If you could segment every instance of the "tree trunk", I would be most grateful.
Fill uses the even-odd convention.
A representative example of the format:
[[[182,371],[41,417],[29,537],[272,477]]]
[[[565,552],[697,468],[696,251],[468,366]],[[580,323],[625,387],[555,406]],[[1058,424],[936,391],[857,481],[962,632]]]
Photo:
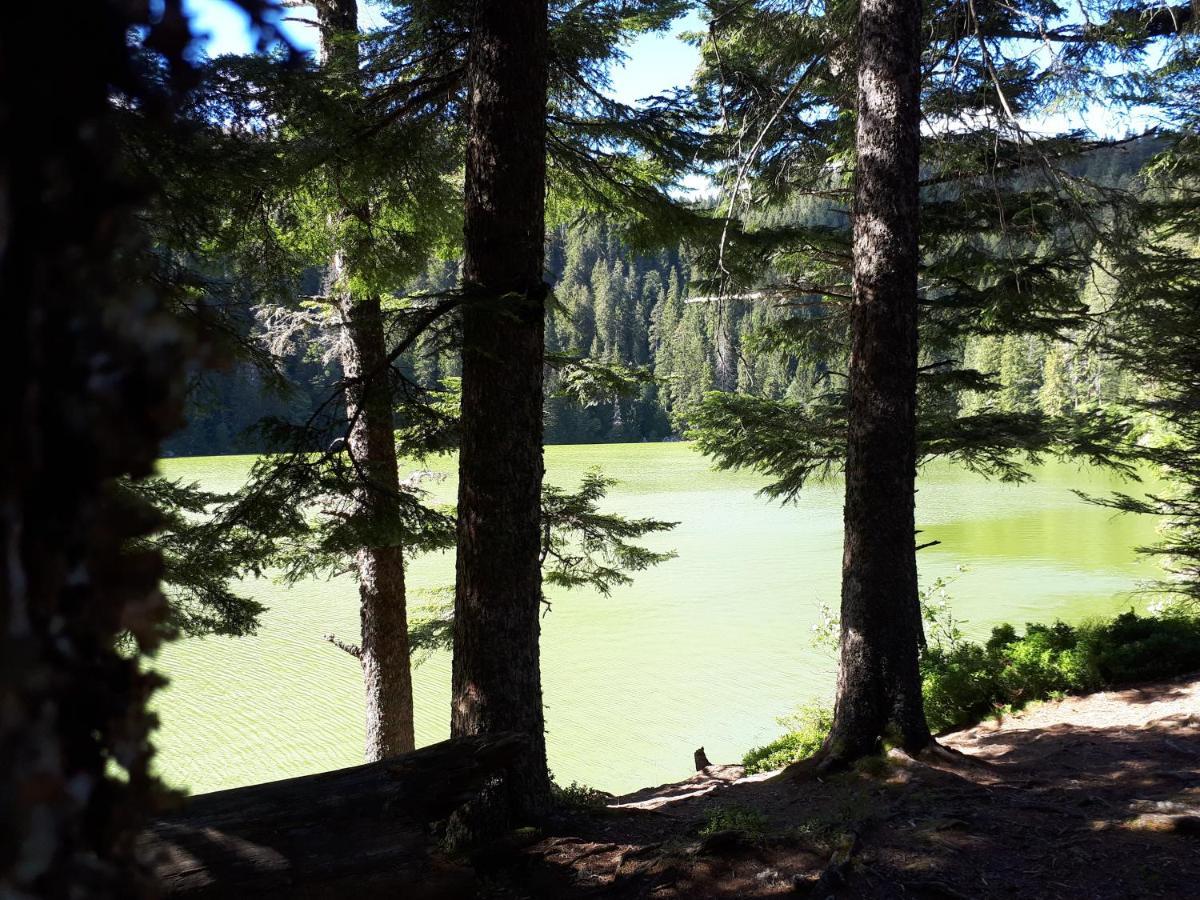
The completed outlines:
[[[186,344],[155,292],[154,281],[142,265],[149,253],[135,207],[146,195],[121,175],[113,85],[139,99],[139,113],[159,127],[169,127],[162,96],[143,93],[127,40],[134,26],[161,40],[146,4],[101,2],[77,5],[52,23],[54,52],[30,37],[36,13],[23,5],[9,6],[0,21],[0,301],[5,317],[0,346],[5,367],[0,404],[6,418],[0,432],[0,828],[0,897],[133,898],[153,893],[132,859],[132,839],[158,783],[149,770],[151,718],[144,707],[159,678],[143,668],[142,653],[154,650],[165,605],[157,584],[161,561],[156,552],[128,553],[128,540],[146,535],[156,524],[154,511],[113,492],[111,478],[151,473],[162,438],[181,423]],[[172,31],[164,45],[174,73],[179,74],[182,49]],[[121,633],[132,635],[137,653],[117,649]]]
[[[415,748],[413,698],[406,604],[405,564],[402,546],[398,542],[361,548],[355,556],[360,596],[361,641],[359,658],[364,680],[366,707],[366,760],[374,760],[409,751]],[[358,489],[356,512],[382,534],[397,533],[399,481],[393,425],[393,397],[390,385],[380,303],[377,297],[357,299],[346,295],[339,304],[346,332],[342,353],[348,415],[355,419],[348,443],[364,482]]]
[[[152,867],[167,896],[217,898],[442,897],[467,895],[466,891],[438,881],[438,867],[430,866],[428,823],[442,818],[471,798],[517,755],[525,739],[512,735],[446,741],[397,757],[353,767],[190,797],[181,810],[155,821],[137,840],[138,856]]]
[[[377,296],[355,297],[347,288],[346,256],[339,251],[330,264],[330,282],[342,322],[341,360],[346,383],[346,408],[352,425],[347,444],[357,475],[354,515],[369,523],[371,532],[384,536],[383,541],[359,549],[355,561],[359,584],[361,631],[360,660],[364,681],[366,709],[366,759],[370,761],[412,750],[415,746],[412,686],[407,620],[404,554],[399,541],[399,483],[394,432],[394,404],[380,302]],[[357,80],[357,45],[345,41],[358,33],[356,0],[327,0],[317,5],[322,29],[322,58],[325,65],[344,69],[345,76]],[[343,210],[333,215],[370,214]]]
[[[454,629],[452,733],[457,736],[513,731],[528,735],[532,747],[491,795],[486,805],[497,822],[513,822],[538,813],[549,801],[549,781],[546,766],[539,655],[540,561],[540,495],[543,472],[542,427],[545,285],[543,280],[547,14],[546,0],[513,0],[505,3],[477,2],[474,14],[469,55],[469,131],[466,168],[462,399],[457,575]]]
[[[931,741],[923,710],[918,664],[920,626],[915,549],[915,419],[917,363],[918,183],[920,99],[920,0],[862,0],[860,5],[857,146],[854,212],[854,298],[851,314],[852,341],[850,367],[840,655],[835,721],[825,754],[834,761],[846,761],[879,751],[884,731],[892,731],[906,749],[917,750]]]

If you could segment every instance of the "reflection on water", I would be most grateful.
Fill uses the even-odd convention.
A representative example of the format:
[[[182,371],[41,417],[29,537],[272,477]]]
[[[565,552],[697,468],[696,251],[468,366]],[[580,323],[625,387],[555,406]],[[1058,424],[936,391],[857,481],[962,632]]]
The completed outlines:
[[[782,507],[754,495],[762,480],[743,473],[716,473],[684,443],[549,447],[546,453],[549,480],[569,487],[591,465],[620,480],[608,505],[621,513],[679,521],[676,531],[652,538],[654,547],[676,549],[680,555],[606,598],[589,592],[550,592],[554,610],[543,618],[543,671],[550,764],[559,782],[581,781],[616,793],[689,775],[693,749],[703,744],[714,761],[735,761],[746,748],[777,735],[776,717],[833,689],[834,659],[809,643],[820,604],[837,605],[842,503],[840,484],[815,485],[797,506]],[[156,664],[172,681],[159,698],[158,767],[171,783],[199,792],[360,763],[363,732],[358,663],[320,639],[328,631],[352,638],[358,629],[357,591],[349,577],[284,587],[262,580],[246,588],[270,607],[258,636],[189,640],[164,649]],[[922,470],[917,516],[923,539],[942,542],[920,553],[922,581],[958,574],[952,592],[955,613],[976,636],[1002,621],[1070,620],[1106,615],[1138,603],[1129,591],[1154,571],[1131,550],[1154,539],[1153,523],[1090,506],[1071,493],[1072,488],[1101,492],[1117,483],[1108,475],[1061,464],[1042,469],[1034,482],[1019,486],[992,483],[939,464]],[[428,743],[448,736],[450,659],[443,653],[422,664],[415,676],[417,742]],[[232,488],[249,467],[249,457],[166,459],[162,472],[217,488]],[[408,584],[416,591],[452,584],[453,558],[443,554],[413,560]],[[451,502],[457,486],[452,477],[434,486],[436,499]]]

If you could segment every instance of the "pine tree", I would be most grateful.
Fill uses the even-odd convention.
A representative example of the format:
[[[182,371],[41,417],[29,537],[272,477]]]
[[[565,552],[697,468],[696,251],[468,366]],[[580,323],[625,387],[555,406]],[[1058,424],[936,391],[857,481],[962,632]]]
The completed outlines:
[[[1162,521],[1162,540],[1145,550],[1161,559],[1166,575],[1157,587],[1166,599],[1195,607],[1200,601],[1200,341],[1200,138],[1200,28],[1185,8],[1175,23],[1151,18],[1172,30],[1154,68],[1142,82],[1136,99],[1154,108],[1164,124],[1164,147],[1147,168],[1139,205],[1115,259],[1114,315],[1099,344],[1101,351],[1142,388],[1134,403],[1146,425],[1133,434],[1139,457],[1157,467],[1169,487],[1152,495],[1118,495],[1102,501],[1118,509],[1155,515]]]
[[[0,26],[0,221],[0,295],[7,315],[2,351],[13,370],[5,382],[7,422],[0,440],[0,533],[5,547],[0,572],[0,894],[15,897],[141,897],[155,893],[134,855],[134,838],[158,785],[150,770],[148,699],[159,680],[143,668],[144,657],[158,645],[163,607],[157,585],[161,562],[155,551],[127,554],[127,542],[144,538],[157,524],[153,508],[115,487],[115,478],[142,479],[151,472],[162,440],[179,422],[184,394],[184,369],[196,352],[156,278],[148,235],[141,220],[157,187],[150,178],[132,179],[117,128],[121,108],[137,108],[161,129],[195,77],[185,56],[191,37],[181,4],[85,3],[53,23],[54,53],[29,38],[38,23],[22,9],[9,9]],[[150,78],[130,34],[138,33],[164,79]],[[262,8],[248,0],[244,5],[262,25]]]
[[[327,294],[334,298],[343,331],[339,346],[344,379],[346,413],[351,422],[345,447],[358,476],[352,514],[385,539],[371,541],[354,554],[360,598],[361,642],[354,653],[362,668],[366,698],[366,760],[372,761],[414,749],[413,699],[408,635],[404,548],[400,540],[400,485],[394,429],[394,409],[398,405],[393,393],[381,300],[376,291],[354,292],[355,264],[352,245],[335,249],[327,271]],[[323,65],[344,82],[349,104],[360,103],[358,45],[357,0],[318,0],[316,6],[320,23]],[[330,210],[332,229],[339,230],[343,220],[357,219],[357,227],[369,232],[377,226],[369,198],[355,206]]]
[[[1062,348],[1056,344],[1048,348],[1043,365],[1042,382],[1037,398],[1039,406],[1050,415],[1058,415],[1069,406]]]
[[[931,740],[923,709],[918,661],[921,632],[915,540],[917,309],[921,23],[921,0],[863,0],[859,6],[857,142],[853,213],[854,298],[850,310],[851,351],[849,365],[840,656],[835,714],[822,763],[838,765],[879,751],[884,734],[893,729],[905,750],[921,751]]]
[[[546,0],[519,0],[504,4],[477,3],[472,20],[467,79],[470,91],[465,196],[465,254],[462,285],[468,299],[462,312],[462,398],[451,728],[458,736],[513,731],[525,736],[529,746],[485,803],[487,818],[508,822],[540,814],[550,802],[550,783],[546,765],[539,648],[542,450],[542,384],[546,287],[543,279],[548,21]]]
[[[897,241],[888,214],[907,205],[908,179],[895,174],[879,208],[864,203],[863,172],[894,158],[895,148],[875,145],[885,132],[863,130],[844,73],[878,64],[863,41],[911,34],[905,18],[855,32],[855,5],[711,3],[711,25],[697,90],[725,142],[714,162],[724,180],[722,239],[701,252],[707,293],[729,302],[770,301],[794,306],[795,314],[764,329],[757,345],[775,348],[814,368],[820,390],[781,402],[725,392],[712,394],[689,416],[702,449],[724,466],[750,466],[775,477],[767,493],[795,500],[810,475],[846,467],[848,495],[844,603],[848,603],[843,665],[840,687],[839,716],[855,725],[837,728],[825,756],[834,761],[871,750],[889,721],[914,749],[927,742],[915,672],[919,635],[910,496],[896,486],[924,458],[946,454],[983,473],[1015,480],[1026,477],[1021,463],[1053,451],[1120,466],[1131,454],[1120,442],[1126,422],[1104,410],[1046,412],[1024,408],[1040,374],[1030,357],[1044,338],[1062,339],[1089,323],[1089,310],[1079,295],[1097,248],[1114,239],[1128,199],[1102,180],[1079,175],[1078,159],[1099,145],[1078,134],[1031,136],[1021,123],[1053,98],[1086,86],[1103,93],[1114,89],[1103,65],[1121,48],[1144,48],[1146,34],[1163,24],[1157,12],[1114,7],[1102,26],[1051,26],[1062,11],[955,3],[930,5],[920,28],[920,95],[909,118],[925,121],[918,182],[921,226],[916,302],[918,337],[899,333],[909,307],[897,306],[888,338],[877,343],[906,359],[916,383],[916,448],[911,467],[903,441],[873,460],[875,479],[857,469],[866,450],[886,440],[865,426],[865,411],[898,417],[900,435],[907,435],[898,364],[870,395],[872,407],[861,393],[864,330],[861,216],[876,215],[879,239]],[[866,510],[850,500],[875,490],[875,514],[906,520],[907,536],[888,526],[878,540],[897,554],[887,569],[894,582],[869,603],[856,602],[879,584],[856,569],[874,557],[860,531]],[[998,367],[987,372],[961,364],[971,338],[995,340]],[[1045,32],[1072,49],[1045,66],[1023,46]],[[891,109],[907,108],[885,77]],[[998,403],[994,398],[1007,375],[1011,389]],[[839,215],[855,221],[854,245]],[[887,679],[870,669],[887,661]],[[1046,28],[1024,29],[1030,18]],[[918,83],[916,58],[908,75]],[[873,700],[859,704],[856,690]]]

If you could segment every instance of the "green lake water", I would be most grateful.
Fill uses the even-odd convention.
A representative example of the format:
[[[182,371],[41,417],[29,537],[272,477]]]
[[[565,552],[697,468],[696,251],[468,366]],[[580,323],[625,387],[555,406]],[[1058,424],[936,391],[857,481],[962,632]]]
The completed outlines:
[[[838,605],[842,498],[840,482],[814,485],[797,505],[781,506],[754,495],[764,480],[748,474],[717,472],[685,443],[547,447],[547,480],[571,487],[591,465],[620,480],[605,505],[616,512],[678,521],[675,531],[655,537],[650,544],[679,554],[606,598],[591,592],[549,592],[553,610],[543,618],[542,652],[549,763],[559,783],[578,781],[616,793],[690,775],[693,749],[703,745],[714,762],[736,762],[745,750],[780,733],[775,719],[807,701],[831,696],[835,671],[833,656],[810,642],[821,604]],[[167,646],[154,663],[171,681],[156,697],[158,769],[170,784],[200,792],[361,763],[363,724],[358,662],[321,640],[326,631],[354,640],[358,630],[357,589],[351,577],[284,587],[267,580],[249,582],[245,589],[270,607],[257,636],[193,639]],[[1083,620],[1142,605],[1132,591],[1155,570],[1131,549],[1154,540],[1154,523],[1087,505],[1071,492],[1122,486],[1111,475],[1063,464],[1041,468],[1033,482],[1018,486],[993,483],[944,464],[925,467],[919,480],[918,519],[922,539],[942,542],[919,553],[922,583],[953,575],[953,609],[971,635],[983,635],[999,621]],[[443,653],[426,660],[415,672],[416,733],[419,745],[448,737],[450,659]],[[234,488],[250,466],[251,457],[164,459],[161,471],[217,489]],[[435,589],[453,584],[453,555],[440,553],[411,561],[410,591]],[[432,486],[435,499],[451,502],[457,489],[452,477]]]

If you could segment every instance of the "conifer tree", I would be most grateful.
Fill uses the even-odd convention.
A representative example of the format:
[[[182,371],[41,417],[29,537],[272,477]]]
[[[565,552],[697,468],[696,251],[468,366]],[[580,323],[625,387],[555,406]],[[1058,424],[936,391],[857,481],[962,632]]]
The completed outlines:
[[[461,736],[511,731],[524,735],[530,744],[518,764],[506,773],[498,795],[485,801],[503,819],[540,814],[550,802],[550,783],[546,764],[539,645],[542,448],[542,383],[546,287],[544,281],[546,114],[548,67],[548,21],[546,0],[519,0],[506,4],[475,3],[468,56],[468,152],[466,164],[463,287],[468,299],[462,313],[463,364],[451,733]]]
[[[628,112],[607,100],[586,81],[609,61],[618,40],[632,27],[652,27],[671,18],[678,3],[554,5],[553,14],[546,0],[521,0],[510,4],[472,3],[467,58],[467,143],[461,321],[462,359],[458,526],[451,733],[463,735],[512,730],[528,737],[528,751],[476,811],[493,825],[538,815],[549,803],[538,645],[544,521],[541,516],[543,383],[547,287],[544,277],[547,180],[560,201],[574,197],[588,206],[621,203],[638,207],[644,216],[670,216],[674,208],[664,193],[667,177],[647,176],[629,155],[610,150],[616,141],[627,143],[637,134]],[[595,336],[617,342],[600,297],[595,307]],[[468,833],[490,827],[468,816],[461,821]],[[663,131],[659,151],[674,146]],[[579,373],[591,381],[587,365]]]
[[[1155,515],[1162,523],[1162,539],[1144,550],[1161,558],[1166,575],[1156,587],[1166,599],[1195,607],[1200,601],[1200,340],[1200,145],[1200,28],[1185,8],[1174,22],[1151,18],[1170,32],[1154,66],[1139,83],[1135,98],[1155,110],[1163,129],[1163,147],[1147,167],[1136,213],[1131,219],[1115,261],[1115,282],[1109,320],[1098,346],[1143,388],[1133,402],[1147,426],[1132,434],[1138,456],[1157,467],[1167,486],[1149,495],[1120,494],[1101,501],[1120,510]]]
[[[271,55],[221,58],[208,65],[189,113],[190,139],[145,154],[148,164],[174,167],[163,175],[179,201],[157,218],[164,247],[223,274],[253,298],[261,335],[246,335],[270,366],[282,349],[300,342],[323,348],[331,377],[307,420],[269,424],[270,444],[283,453],[258,460],[247,487],[223,504],[201,531],[219,540],[233,534],[253,537],[255,555],[244,561],[253,570],[274,562],[292,579],[345,570],[348,558],[359,585],[362,634],[358,642],[327,638],[356,657],[363,671],[366,700],[366,757],[373,760],[414,748],[403,554],[445,546],[452,538],[447,517],[422,506],[418,492],[398,479],[396,415],[422,451],[446,446],[449,418],[393,364],[424,330],[409,323],[435,320],[447,307],[423,308],[404,290],[453,227],[452,192],[443,177],[455,169],[458,133],[439,116],[446,103],[420,101],[431,82],[447,91],[455,81],[443,68],[444,45],[428,42],[397,78],[382,81],[380,53],[362,60],[354,0],[322,0],[317,6],[321,43],[320,61],[295,66]],[[421,24],[402,19],[395,31],[410,38]]]
[[[142,661],[158,645],[162,599],[157,587],[161,561],[154,551],[124,554],[125,542],[144,538],[157,524],[153,508],[115,489],[115,478],[142,478],[151,472],[162,439],[179,423],[186,366],[194,351],[147,263],[150,243],[140,218],[157,186],[149,178],[132,179],[117,131],[119,109],[135,107],[164,129],[178,100],[195,83],[186,56],[191,36],[181,3],[96,3],[82,4],[49,26],[14,8],[0,22],[0,238],[0,298],[8,315],[2,350],[13,371],[5,381],[7,424],[0,439],[0,534],[6,549],[0,567],[0,895],[16,897],[138,897],[154,893],[134,857],[134,838],[158,785],[150,770],[148,698],[158,683]],[[166,81],[150,77],[129,37],[136,30]],[[53,29],[54,53],[29,37],[36,26]],[[261,4],[247,0],[242,5],[263,25]]]
[[[1120,193],[1071,169],[1076,159],[1099,144],[1079,134],[1034,135],[1024,122],[1053,97],[1085,86],[1104,93],[1114,88],[1100,60],[1111,61],[1116,44],[1137,45],[1162,20],[1114,6],[1104,26],[1076,28],[1052,22],[1063,11],[971,4],[931,4],[926,12],[911,76],[922,92],[908,122],[924,121],[919,182],[921,257],[912,259],[919,338],[894,331],[883,345],[908,359],[917,409],[915,456],[898,444],[873,461],[874,478],[849,467],[880,437],[865,414],[906,416],[897,381],[872,384],[862,367],[864,264],[859,238],[864,214],[874,216],[879,240],[897,240],[887,214],[906,207],[910,180],[894,173],[877,206],[863,207],[864,180],[890,157],[855,116],[844,73],[856,69],[874,83],[887,85],[888,109],[903,108],[895,87],[869,68],[879,62],[863,41],[908,35],[907,18],[854,31],[854,5],[713,3],[705,70],[697,86],[727,138],[723,238],[707,252],[708,290],[719,298],[774,300],[796,311],[764,331],[759,344],[791,354],[824,389],[789,403],[729,393],[711,394],[691,416],[701,447],[724,466],[751,466],[776,477],[767,493],[793,500],[811,475],[847,466],[847,537],[844,586],[843,675],[839,683],[839,721],[825,754],[833,762],[871,751],[889,723],[914,750],[927,742],[915,669],[919,632],[912,522],[901,553],[886,568],[891,580],[868,605],[856,602],[878,585],[856,568],[876,558],[856,527],[864,513],[850,498],[892,485],[897,494],[874,500],[876,512],[891,517],[911,510],[911,496],[899,500],[898,476],[929,456],[948,455],[976,470],[1003,478],[1022,479],[1021,456],[1033,462],[1049,450],[1119,465],[1131,455],[1119,443],[1126,423],[1102,410],[1054,415],[1021,407],[1035,387],[1017,382],[1029,369],[1025,348],[1087,325],[1089,312],[1079,295],[1093,255],[1115,232],[1124,210]],[[974,336],[994,339],[1012,389],[997,402],[985,399],[1000,388],[994,374],[962,365],[963,345]],[[1071,46],[1070,65],[1040,65],[1023,45],[1037,31]],[[824,205],[827,215],[788,218],[786,203],[798,195]],[[899,536],[890,530],[878,538],[888,549],[901,547]],[[855,244],[835,218],[840,214],[853,218]],[[899,330],[908,307],[899,307],[888,325]],[[977,397],[972,407],[959,406],[964,392]]]
[[[931,740],[923,709],[918,661],[921,630],[915,552],[917,302],[920,112],[921,0],[861,0],[858,17],[858,103],[853,215],[853,298],[850,314],[851,349],[849,361],[840,655],[837,694],[832,730],[824,748],[829,763],[840,763],[876,752],[885,732],[894,729],[906,751],[921,751]]]
[[[381,300],[377,290],[355,291],[354,247],[335,247],[326,278],[344,331],[339,346],[345,387],[347,415],[351,422],[345,448],[358,476],[351,515],[360,517],[378,537],[356,551],[355,564],[360,596],[361,642],[352,652],[361,664],[366,695],[366,759],[370,761],[415,749],[413,702],[408,631],[404,549],[401,539],[400,484],[394,428],[394,412],[397,404],[392,385]],[[322,64],[338,77],[350,107],[362,102],[359,80],[357,0],[318,0],[316,6],[320,23]],[[356,219],[355,227],[368,235],[377,227],[369,194],[352,206],[347,204],[328,213],[333,231],[343,230],[343,220]]]

